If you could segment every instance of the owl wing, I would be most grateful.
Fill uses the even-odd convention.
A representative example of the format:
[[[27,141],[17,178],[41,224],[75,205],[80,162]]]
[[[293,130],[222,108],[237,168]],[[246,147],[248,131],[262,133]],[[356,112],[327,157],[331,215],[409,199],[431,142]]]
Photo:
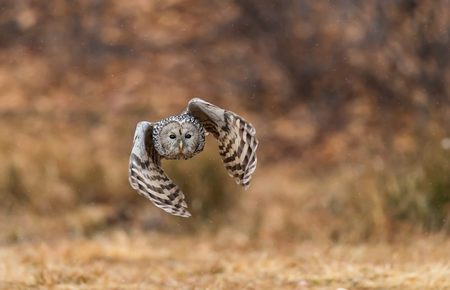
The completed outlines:
[[[194,98],[188,104],[186,112],[197,118],[208,132],[212,133],[219,143],[219,152],[222,158],[225,167],[231,177],[233,177],[237,184],[241,184],[246,190],[249,186],[252,174],[255,170],[257,162],[256,150],[259,143],[255,135],[255,128],[241,117],[234,113],[220,108],[198,98]]]
[[[131,187],[154,203],[158,207],[171,214],[183,217],[189,217],[190,213],[187,210],[187,205],[184,199],[184,195],[178,187],[164,172],[161,166],[160,157],[153,145],[152,135],[153,127],[151,123],[147,122],[139,122],[136,128],[131,155],[129,162],[129,180]]]

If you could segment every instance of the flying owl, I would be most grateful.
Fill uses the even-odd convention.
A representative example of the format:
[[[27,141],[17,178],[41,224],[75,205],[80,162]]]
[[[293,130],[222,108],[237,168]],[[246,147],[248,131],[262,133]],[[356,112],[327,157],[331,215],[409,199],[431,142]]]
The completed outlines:
[[[190,100],[185,111],[179,115],[169,117],[158,122],[153,123],[144,121],[137,123],[129,164],[129,181],[133,189],[153,202],[156,206],[173,215],[184,217],[192,216],[187,209],[187,205],[184,199],[184,195],[175,183],[166,175],[161,166],[161,159],[189,159],[203,150],[205,143],[205,134],[210,133],[216,138],[219,144],[219,153],[229,174],[235,181],[246,189],[248,188],[252,175],[255,170],[257,162],[256,150],[258,146],[258,141],[255,135],[255,128],[248,122],[233,112],[225,110],[198,98]]]

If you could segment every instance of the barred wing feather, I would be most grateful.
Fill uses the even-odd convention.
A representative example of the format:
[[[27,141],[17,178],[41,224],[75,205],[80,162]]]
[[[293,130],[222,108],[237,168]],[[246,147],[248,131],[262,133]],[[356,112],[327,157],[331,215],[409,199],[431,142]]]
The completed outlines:
[[[252,175],[256,168],[257,160],[256,151],[259,142],[257,141],[255,128],[251,124],[238,115],[230,111],[225,110],[198,98],[194,98],[189,102],[186,112],[197,118],[208,132],[212,133],[219,143],[219,151],[225,167],[232,178],[246,189],[248,188]]]
[[[152,140],[152,133],[153,127],[151,123],[147,122],[139,122],[136,128],[131,155],[129,162],[129,180],[131,187],[154,203],[158,207],[171,214],[183,217],[189,217],[190,213],[187,210],[187,205],[184,199],[184,195],[178,187],[164,172],[160,163],[160,157],[154,148]]]

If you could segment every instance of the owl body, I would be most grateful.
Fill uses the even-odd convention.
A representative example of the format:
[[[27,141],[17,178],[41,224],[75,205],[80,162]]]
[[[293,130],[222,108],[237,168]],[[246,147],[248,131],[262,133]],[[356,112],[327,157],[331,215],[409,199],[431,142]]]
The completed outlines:
[[[189,159],[202,151],[205,144],[205,133],[212,133],[219,143],[219,152],[225,167],[232,178],[246,189],[248,188],[252,175],[256,168],[257,161],[256,152],[258,141],[256,137],[256,131],[252,125],[237,114],[223,109],[200,99],[196,98],[189,101],[187,108],[182,114],[169,117],[155,123],[144,121],[137,123],[129,165],[129,179],[131,187],[150,200],[158,207],[171,214],[184,217],[190,217],[183,194],[176,184],[165,174],[161,166],[161,159]]]

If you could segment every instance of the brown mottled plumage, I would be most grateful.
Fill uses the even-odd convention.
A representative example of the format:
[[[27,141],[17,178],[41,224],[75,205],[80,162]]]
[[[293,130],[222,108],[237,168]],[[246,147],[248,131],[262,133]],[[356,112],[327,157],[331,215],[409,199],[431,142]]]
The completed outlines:
[[[247,189],[250,183],[251,176],[255,169],[257,161],[256,152],[258,141],[255,135],[256,131],[252,125],[236,114],[199,99],[195,98],[189,102],[187,108],[182,114],[170,117],[155,123],[139,122],[136,128],[129,166],[129,180],[132,187],[150,200],[158,207],[174,215],[185,217],[190,217],[183,194],[173,181],[164,173],[160,162],[161,158],[172,159],[188,159],[202,151],[205,143],[205,131],[212,133],[219,143],[219,153],[229,174],[236,182]]]

